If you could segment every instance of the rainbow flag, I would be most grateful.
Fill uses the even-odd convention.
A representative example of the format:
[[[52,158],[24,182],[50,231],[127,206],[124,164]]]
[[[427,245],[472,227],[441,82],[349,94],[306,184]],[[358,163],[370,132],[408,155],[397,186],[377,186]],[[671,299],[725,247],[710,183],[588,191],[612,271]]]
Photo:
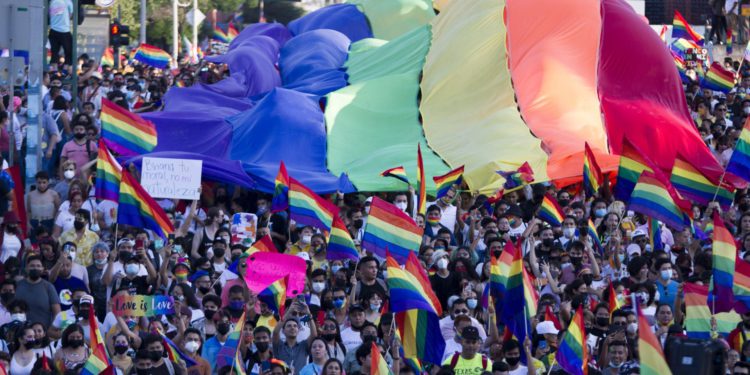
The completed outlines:
[[[178,346],[172,341],[162,332],[158,331],[157,333],[162,337],[163,343],[168,357],[173,363],[177,363],[178,360],[181,359],[185,361],[186,367],[196,366],[197,362],[180,350]]]
[[[333,219],[333,216],[337,214],[338,208],[331,203],[325,200],[316,194],[296,180],[290,177],[289,200],[290,218],[296,221],[299,226],[309,225],[317,228],[327,233],[330,232]]]
[[[400,180],[408,184],[409,184],[408,178],[407,175],[403,166],[398,166],[400,167],[396,167],[388,169],[382,172],[381,171],[381,176],[386,177],[392,177]]]
[[[593,152],[587,142],[585,143],[583,170],[583,183],[585,194],[590,197],[595,196],[603,182],[603,178],[601,170],[597,163]]]
[[[547,222],[554,227],[560,227],[565,217],[562,209],[554,197],[553,197],[549,193],[545,194],[545,195],[538,212],[537,216],[541,219]]]
[[[727,70],[718,62],[713,62],[705,76],[701,81],[701,87],[710,89],[716,91],[727,93],[735,86],[735,76],[734,72]]]
[[[447,194],[454,185],[460,185],[462,182],[462,177],[464,170],[464,165],[441,176],[432,177],[434,182],[435,181],[437,194],[436,195],[436,199],[439,199]]]
[[[98,147],[97,168],[95,190],[97,199],[119,201],[119,192],[122,168],[108,150],[103,139],[100,139]]]
[[[724,186],[719,187],[718,183],[712,182],[688,162],[678,155],[672,170],[670,181],[675,188],[679,191],[682,196],[695,202],[702,205],[706,205],[714,199],[719,203],[722,208],[727,209],[732,205],[734,198],[734,193],[730,191]]]
[[[426,184],[423,161],[421,151],[421,146],[422,145],[418,144],[417,159],[417,177],[418,193],[417,210],[418,214],[426,215]]]
[[[750,181],[750,117],[745,123],[738,139],[736,145],[729,162],[725,171],[731,173],[747,181]],[[748,46],[750,47],[750,42]]]
[[[419,272],[415,267],[422,267],[412,251],[407,259],[407,263],[413,263],[411,268],[402,269],[396,261],[389,255],[386,256],[387,271],[387,277],[386,281],[390,291],[391,311],[398,312],[414,309],[424,310],[435,314],[439,316],[442,314],[441,306],[424,271]]]
[[[727,312],[733,309],[734,301],[733,287],[737,249],[733,236],[725,226],[723,221],[716,210],[714,211],[713,220],[714,227],[713,234],[713,249],[712,253],[713,277],[713,286],[712,295],[715,300],[712,304],[714,313],[721,312]]]
[[[698,33],[693,30],[689,24],[680,13],[679,11],[675,10],[673,21],[672,38],[674,39],[683,38],[692,40],[699,45],[702,46],[704,42],[704,38]]]
[[[665,223],[679,232],[689,225],[689,218],[683,211],[689,212],[691,206],[689,202],[683,200],[676,192],[669,182],[658,177],[652,173],[644,171],[639,178],[630,198],[629,207],[634,211],[639,212],[647,216],[651,216]]]
[[[505,190],[509,190],[518,188],[529,184],[534,181],[534,176],[533,171],[531,167],[528,162],[524,162],[517,170],[507,171],[495,171],[505,179],[503,187]]]
[[[684,58],[685,54],[688,50],[698,50],[702,48],[696,44],[696,43],[690,40],[680,38],[671,43],[670,50],[677,53]]]
[[[272,213],[274,213],[286,210],[289,206],[289,190],[290,180],[284,162],[280,161],[279,170],[275,179],[274,191],[272,200],[271,209]]]
[[[349,232],[344,223],[338,215],[335,215],[333,219],[332,227],[326,250],[326,257],[329,261],[336,260],[350,259],[356,262],[360,259],[360,255],[353,241]]]
[[[107,375],[115,375],[115,368],[107,354],[105,344],[98,326],[98,321],[95,315],[95,311],[92,307],[89,311],[89,326],[91,334],[89,347],[91,351],[89,356],[82,369],[81,370],[80,374],[85,375],[96,375],[100,374]]]
[[[245,311],[243,313],[232,331],[228,336],[224,344],[220,349],[216,357],[216,368],[221,368],[228,365],[231,365],[235,362],[236,354],[240,347],[240,341],[242,337],[245,320]]]
[[[596,250],[603,251],[603,247],[601,243],[597,229],[594,223],[590,217],[587,224],[587,235],[591,238],[592,242],[592,247]]]
[[[711,339],[711,326],[710,322],[711,314],[707,303],[708,293],[708,286],[686,282],[684,285],[684,300],[686,307],[686,313],[685,326],[688,337],[694,338]]]
[[[664,250],[664,246],[661,237],[661,229],[660,222],[654,218],[648,217],[647,219],[649,240],[651,247],[652,251],[659,251]]]
[[[157,47],[144,43],[142,43],[138,48],[134,56],[135,60],[140,62],[160,69],[164,69],[169,67],[171,57],[167,52]]]
[[[131,225],[137,228],[141,228],[154,231],[156,235],[166,240],[168,234],[173,233],[174,229],[171,222],[167,217],[164,211],[130,174],[127,170],[123,170],[120,187],[119,204],[117,215],[117,223],[122,224]]]
[[[611,281],[608,286],[609,296],[608,300],[610,317],[611,318],[614,312],[622,307],[620,302],[617,298],[617,296],[612,283]]]
[[[672,373],[665,360],[660,342],[655,335],[647,318],[638,307],[637,320],[638,318],[638,345],[640,357],[640,374],[645,375],[671,375]]]
[[[500,259],[499,259],[491,255],[490,281],[486,286],[488,306],[492,305],[496,312],[496,316],[502,314],[502,299],[505,292],[505,285],[507,277],[506,276],[512,259],[508,260],[507,264],[501,262],[504,255],[511,254],[506,251],[502,251]],[[493,305],[489,303],[490,295],[494,303]],[[508,247],[510,244],[506,242],[506,250]],[[507,272],[503,272],[504,269]]]
[[[661,40],[666,44],[667,42],[666,37],[666,33],[668,29],[668,27],[667,25],[663,25],[660,31],[659,35]]]
[[[120,156],[134,156],[151,152],[157,144],[157,132],[154,124],[150,121],[144,119],[136,114],[134,114],[106,99],[102,99],[100,121],[101,119],[102,138],[107,146]]]
[[[239,32],[236,28],[232,22],[229,22],[228,29],[226,34],[229,40],[230,41],[234,39],[238,34],[239,36]]]
[[[736,302],[734,308],[737,313],[744,314],[750,311],[750,263],[738,258],[735,267],[733,290],[734,297]]]
[[[726,30],[726,53],[730,55],[733,51],[733,45],[732,47],[733,41],[733,33],[731,29],[732,28],[727,27]]]
[[[445,350],[445,341],[440,330],[439,316],[424,310],[413,309],[395,313],[395,320],[398,334],[400,336],[405,358],[418,358],[426,362],[438,365],[441,364],[442,357]]]
[[[555,358],[558,363],[567,373],[572,374],[584,375],[588,374],[588,365],[589,357],[588,348],[586,344],[586,337],[583,313],[583,306],[579,306],[566,332],[564,333],[558,349]]]
[[[617,178],[617,182],[615,186],[614,193],[616,199],[625,202],[629,201],[632,192],[642,172],[645,171],[653,172],[652,164],[627,138],[623,138],[623,142]]]
[[[558,318],[557,317],[553,312],[550,306],[551,305],[546,305],[545,308],[545,314],[544,321],[552,321],[556,329],[561,330],[562,328]]]
[[[371,360],[370,375],[393,375],[387,363],[380,352],[378,347],[376,343],[372,341],[371,346]]]
[[[524,279],[523,255],[520,248],[511,244],[503,253],[508,252],[511,259],[506,276],[504,289],[501,319],[512,334],[515,335],[519,342],[523,342],[528,332],[532,332],[531,325],[531,319],[528,318],[532,306],[527,305],[528,300],[526,288],[528,287],[527,283]],[[522,361],[526,361],[525,355],[522,352]]]
[[[231,41],[228,35],[217,25],[213,28],[212,40],[213,39],[223,43],[228,43]]]
[[[114,52],[112,47],[107,47],[103,52],[100,61],[100,65],[104,66],[105,65],[112,67],[114,67]]]
[[[284,316],[284,312],[286,300],[286,295],[288,280],[288,275],[275,281],[257,295],[258,300],[267,304],[270,309],[282,317]]]
[[[409,254],[418,251],[422,241],[423,229],[417,226],[415,222],[409,216],[393,205],[377,197],[373,197],[367,222],[361,244],[362,248],[375,254],[382,258],[386,257],[387,250],[399,262],[404,263],[408,258]]]
[[[533,317],[537,315],[538,305],[539,296],[538,292],[534,286],[534,278],[528,272],[525,267],[522,267],[523,284],[524,294],[525,314],[529,323]]]
[[[271,234],[264,236],[254,242],[245,252],[247,254],[252,254],[256,252],[277,252],[277,250],[270,235]]]
[[[246,369],[244,368],[244,364],[241,357],[241,350],[237,350],[235,353],[234,359],[232,365],[233,370],[235,375],[247,375]]]

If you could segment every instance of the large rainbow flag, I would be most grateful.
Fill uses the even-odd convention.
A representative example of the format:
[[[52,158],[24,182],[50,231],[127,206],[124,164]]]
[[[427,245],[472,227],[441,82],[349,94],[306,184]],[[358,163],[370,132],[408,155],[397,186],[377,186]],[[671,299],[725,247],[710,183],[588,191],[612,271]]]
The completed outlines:
[[[711,331],[711,318],[712,316],[716,319],[717,327],[717,333],[726,338],[741,319],[739,315],[735,311],[720,313],[712,315],[709,308],[709,286],[686,282],[684,285],[684,302],[686,306],[685,328],[687,332],[688,337],[703,339],[708,339],[712,338]]]
[[[680,231],[690,224],[688,216],[683,211],[688,211],[690,208],[690,202],[685,206],[684,200],[676,193],[671,185],[668,181],[663,180],[652,173],[644,171],[639,179],[631,195],[629,205],[630,209],[655,218]]]
[[[734,174],[746,181],[750,181],[750,118],[748,118],[745,123],[738,139],[736,145],[726,169],[727,172]],[[748,50],[750,50],[750,41],[748,44]]]
[[[558,363],[567,373],[577,375],[584,375],[588,374],[588,362],[589,358],[583,314],[583,306],[579,306],[567,330],[564,334],[555,357]]]
[[[157,47],[144,43],[142,43],[138,48],[134,56],[134,59],[148,65],[161,69],[165,69],[169,67],[171,57],[167,52]]]
[[[386,259],[388,276],[386,280],[390,291],[391,301],[391,311],[398,312],[414,309],[424,310],[432,313],[438,316],[442,314],[441,306],[432,288],[428,278],[421,272],[414,268],[421,266],[413,252],[408,255],[407,263],[411,262],[413,267],[402,269],[399,265],[390,255],[386,255]]]
[[[332,227],[326,250],[326,258],[329,260],[338,260],[349,259],[356,262],[360,259],[360,255],[347,228],[339,215],[334,215]]]
[[[296,180],[290,177],[289,202],[290,218],[296,221],[300,225],[304,226],[307,225],[315,227],[327,233],[330,232],[334,215],[338,213],[338,208],[328,201],[319,196]]]
[[[622,149],[614,193],[616,199],[627,202],[630,198],[632,192],[642,172],[645,171],[653,172],[653,164],[645,157],[643,153],[626,138],[623,141]]]
[[[675,10],[673,21],[672,38],[674,39],[679,38],[683,38],[692,40],[699,45],[703,46],[704,38],[699,33],[695,32],[686,20],[679,11]]]
[[[672,170],[670,181],[675,188],[679,191],[682,196],[695,202],[702,205],[706,205],[711,201],[715,199],[724,209],[728,209],[732,205],[734,198],[734,193],[727,188],[711,181],[702,174],[688,162],[678,155]]]
[[[523,342],[529,332],[532,332],[531,325],[530,313],[536,313],[536,306],[529,304],[531,298],[527,289],[530,283],[525,280],[522,250],[517,246],[512,245],[503,252],[510,251],[511,261],[507,274],[507,279],[505,280],[501,320],[512,334],[515,335],[519,342]],[[522,361],[526,361],[526,355],[521,353]]]
[[[713,249],[712,253],[713,277],[713,284],[712,297],[716,300],[712,301],[713,313],[731,311],[734,305],[734,297],[733,290],[735,267],[737,255],[737,249],[734,239],[732,235],[725,226],[723,221],[716,210],[714,211],[713,224]]]
[[[425,310],[413,309],[395,313],[395,320],[401,340],[405,358],[418,358],[423,361],[438,365],[441,364],[443,354],[445,350],[445,341],[440,330],[439,316]]]
[[[361,244],[362,248],[384,258],[387,252],[400,263],[406,262],[410,254],[418,251],[422,241],[423,229],[417,226],[415,222],[409,216],[393,205],[377,197],[373,197],[367,222]]]
[[[638,309],[637,317],[638,321],[638,344],[640,359],[640,374],[645,375],[671,375],[672,373],[665,360],[660,341],[656,337],[645,315]]]
[[[736,260],[735,268],[733,290],[734,297],[736,302],[734,308],[738,313],[743,314],[750,312],[750,263],[749,263],[741,259]]]
[[[106,99],[102,99],[100,121],[101,119],[102,138],[107,146],[112,150],[121,156],[133,156],[151,152],[157,144],[157,132],[154,124],[150,121],[146,120],[135,114],[130,112]]]
[[[122,224],[131,225],[137,228],[141,228],[153,231],[158,236],[166,239],[168,234],[173,233],[174,229],[171,222],[166,215],[164,211],[130,174],[127,170],[123,170],[120,187],[119,202],[117,213],[117,223]]]
[[[122,168],[109,151],[103,139],[99,139],[99,143],[97,161],[97,168],[95,190],[96,194],[96,198],[105,200],[118,201]]]

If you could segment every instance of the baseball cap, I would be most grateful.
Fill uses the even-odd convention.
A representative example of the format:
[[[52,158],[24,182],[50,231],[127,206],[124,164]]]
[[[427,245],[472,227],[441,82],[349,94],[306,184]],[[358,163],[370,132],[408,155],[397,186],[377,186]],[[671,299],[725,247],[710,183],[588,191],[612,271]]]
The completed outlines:
[[[559,332],[552,321],[544,321],[537,324],[536,329],[537,333],[542,335],[545,334],[558,334]]]
[[[94,303],[94,298],[90,295],[84,295],[80,298],[79,302],[79,306],[85,304],[93,305]]]

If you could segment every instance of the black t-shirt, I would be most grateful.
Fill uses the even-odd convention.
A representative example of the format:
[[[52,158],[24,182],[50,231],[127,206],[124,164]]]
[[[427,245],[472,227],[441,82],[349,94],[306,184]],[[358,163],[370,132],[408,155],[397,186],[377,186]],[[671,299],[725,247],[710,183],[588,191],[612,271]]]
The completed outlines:
[[[361,300],[362,296],[366,294],[370,291],[378,292],[383,296],[388,296],[384,283],[381,279],[376,279],[374,284],[370,285],[367,285],[362,282],[358,283],[359,289],[355,296],[356,300]]]
[[[443,311],[448,311],[448,298],[451,296],[460,294],[459,280],[456,278],[454,273],[450,273],[447,277],[443,278],[436,273],[430,277],[430,282],[432,287],[435,292],[437,297],[441,304]]]
[[[111,296],[113,296],[118,291],[124,289],[128,289],[129,294],[134,295],[138,294],[139,295],[151,294],[150,286],[148,283],[148,276],[137,276],[132,279],[125,277],[116,280],[112,289]]]
[[[6,199],[6,196],[11,190],[9,183],[0,175],[0,215],[4,216],[8,212],[9,208],[8,203],[8,199]]]

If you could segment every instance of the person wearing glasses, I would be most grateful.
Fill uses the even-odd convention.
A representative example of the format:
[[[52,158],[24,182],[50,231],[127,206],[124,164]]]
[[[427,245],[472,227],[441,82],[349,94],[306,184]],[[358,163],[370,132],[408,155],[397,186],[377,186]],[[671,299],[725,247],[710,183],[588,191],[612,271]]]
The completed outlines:
[[[450,305],[450,315],[449,315],[439,321],[441,332],[446,342],[452,341],[457,332],[454,329],[454,321],[458,315],[464,315],[469,316],[470,311],[466,301],[460,298],[456,298]],[[486,340],[487,336],[486,332],[479,321],[474,318],[470,317],[471,321],[471,325],[477,328],[479,332],[479,334],[483,341]]]

